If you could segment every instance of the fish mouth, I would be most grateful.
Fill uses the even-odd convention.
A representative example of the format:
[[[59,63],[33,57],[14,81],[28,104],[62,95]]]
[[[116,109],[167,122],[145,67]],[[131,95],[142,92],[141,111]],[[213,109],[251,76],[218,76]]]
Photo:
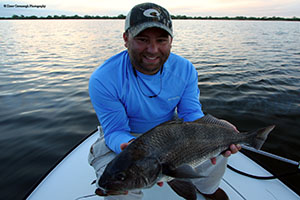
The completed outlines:
[[[95,195],[96,194],[99,196],[105,196],[120,195],[127,195],[128,193],[128,191],[122,191],[106,190],[101,188],[97,188],[95,191]]]

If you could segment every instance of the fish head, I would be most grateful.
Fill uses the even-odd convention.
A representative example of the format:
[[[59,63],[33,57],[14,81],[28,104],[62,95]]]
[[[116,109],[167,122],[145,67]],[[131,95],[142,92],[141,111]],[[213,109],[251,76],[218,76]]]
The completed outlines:
[[[157,181],[161,175],[162,167],[158,159],[154,157],[148,156],[138,156],[131,153],[127,151],[123,151],[118,155],[108,164],[98,182],[99,189],[100,188],[108,193],[120,193],[131,190],[136,189],[140,189],[150,187],[154,185]]]

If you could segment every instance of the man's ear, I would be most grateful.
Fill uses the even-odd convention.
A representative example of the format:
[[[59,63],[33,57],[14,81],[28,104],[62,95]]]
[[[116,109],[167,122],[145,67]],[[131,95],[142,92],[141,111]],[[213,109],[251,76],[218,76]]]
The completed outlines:
[[[127,49],[128,47],[128,33],[124,32],[123,35],[124,45]]]

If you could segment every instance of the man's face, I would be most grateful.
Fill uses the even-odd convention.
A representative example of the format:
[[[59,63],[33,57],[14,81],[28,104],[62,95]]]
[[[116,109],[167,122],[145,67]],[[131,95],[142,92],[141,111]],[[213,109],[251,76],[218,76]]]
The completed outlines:
[[[149,75],[157,73],[163,65],[168,58],[171,48],[172,41],[172,37],[165,31],[159,28],[148,28],[137,35],[137,36],[133,37],[129,34],[124,33],[123,37],[125,42],[125,47],[127,47],[131,62],[133,66],[137,70],[145,74],[149,74]]]

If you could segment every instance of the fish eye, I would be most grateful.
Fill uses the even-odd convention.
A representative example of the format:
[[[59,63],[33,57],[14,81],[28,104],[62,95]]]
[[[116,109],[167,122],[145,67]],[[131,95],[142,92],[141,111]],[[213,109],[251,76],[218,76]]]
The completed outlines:
[[[126,177],[125,173],[121,172],[122,173],[118,173],[116,176],[116,179],[120,181],[124,181],[126,178]]]

